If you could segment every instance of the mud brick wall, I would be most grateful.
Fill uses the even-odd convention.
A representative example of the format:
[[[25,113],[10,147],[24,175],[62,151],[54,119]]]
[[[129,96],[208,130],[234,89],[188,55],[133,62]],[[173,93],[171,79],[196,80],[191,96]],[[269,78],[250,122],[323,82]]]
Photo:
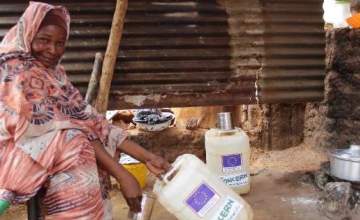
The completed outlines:
[[[250,146],[268,151],[273,150],[280,150],[292,147],[297,146],[303,142],[304,119],[306,103],[295,103],[293,104],[265,104],[248,106],[245,112],[242,112],[242,116],[246,116],[241,119],[241,123],[239,127],[243,128],[248,134],[250,141]]]
[[[128,130],[131,135],[131,139],[145,148],[154,153],[158,155],[163,157],[172,163],[179,156],[186,153],[196,155],[197,157],[205,162],[205,158],[204,137],[206,129],[199,129],[192,131],[175,127],[171,127],[162,131],[158,131],[150,132],[142,131],[138,129],[132,129]]]
[[[360,29],[355,29],[344,28],[340,29],[329,29],[326,33],[326,42],[325,99],[320,103],[307,104],[307,110],[304,134],[304,139],[305,143],[325,148],[340,148],[347,147],[351,144],[360,144]]]

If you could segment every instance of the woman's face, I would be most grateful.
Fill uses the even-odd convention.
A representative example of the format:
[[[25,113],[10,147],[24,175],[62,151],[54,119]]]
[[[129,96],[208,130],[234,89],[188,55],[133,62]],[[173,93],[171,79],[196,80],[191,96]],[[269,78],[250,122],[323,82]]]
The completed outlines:
[[[37,34],[31,44],[31,52],[34,57],[43,64],[47,68],[56,66],[61,58],[65,52],[66,36],[66,31],[61,27],[57,25],[47,25],[41,28],[40,28]]]

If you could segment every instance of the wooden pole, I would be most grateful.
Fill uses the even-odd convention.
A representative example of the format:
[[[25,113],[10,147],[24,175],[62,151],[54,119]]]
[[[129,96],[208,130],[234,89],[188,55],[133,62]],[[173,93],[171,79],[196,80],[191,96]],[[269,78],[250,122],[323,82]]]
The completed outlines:
[[[101,73],[103,59],[103,55],[99,52],[98,51],[95,55],[95,58],[93,68],[89,82],[87,92],[85,97],[85,101],[91,105],[93,105],[96,99]]]
[[[107,47],[103,63],[101,78],[95,106],[98,112],[102,114],[105,114],[108,106],[108,102],[111,83],[114,72],[118,50],[119,48],[122,35],[124,21],[127,8],[128,4],[128,0],[117,0],[116,6],[113,18],[111,30]]]

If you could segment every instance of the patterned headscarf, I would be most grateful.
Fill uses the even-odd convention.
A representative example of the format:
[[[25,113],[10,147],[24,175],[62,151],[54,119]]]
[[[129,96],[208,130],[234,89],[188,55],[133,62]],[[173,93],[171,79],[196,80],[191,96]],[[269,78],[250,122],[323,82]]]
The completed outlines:
[[[0,45],[0,89],[0,120],[2,111],[8,114],[24,116],[34,128],[29,130],[36,133],[31,135],[40,136],[52,130],[68,128],[75,128],[81,130],[88,135],[89,139],[96,139],[97,137],[104,141],[109,131],[107,128],[109,125],[104,117],[97,114],[96,110],[84,101],[80,93],[70,82],[63,67],[59,65],[49,68],[47,68],[31,56],[31,44],[49,11],[55,11],[64,20],[67,27],[67,37],[69,34],[69,27],[70,17],[66,8],[62,6],[53,6],[48,4],[37,2],[31,2],[21,17],[18,23],[8,32]]]
[[[31,43],[36,35],[39,29],[42,22],[49,11],[54,9],[62,14],[61,18],[63,18],[66,25],[67,40],[69,36],[70,18],[69,13],[65,7],[61,6],[55,6],[44,3],[30,1],[29,5],[21,17],[18,22],[6,35],[0,44],[0,54],[4,53],[8,53],[16,51],[19,52],[31,53]]]

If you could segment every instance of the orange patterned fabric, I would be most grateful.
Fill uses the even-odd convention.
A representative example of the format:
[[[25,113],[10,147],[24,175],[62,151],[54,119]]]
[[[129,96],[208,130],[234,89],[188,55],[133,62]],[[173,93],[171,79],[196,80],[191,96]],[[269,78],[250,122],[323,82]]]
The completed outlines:
[[[78,218],[87,219],[100,219],[104,214],[104,208],[101,199],[107,200],[106,191],[101,191],[99,173],[97,169],[93,148],[88,140],[100,139],[110,154],[115,154],[116,147],[129,135],[123,130],[109,124],[105,118],[97,113],[95,109],[83,101],[82,97],[78,90],[70,83],[62,66],[58,65],[53,68],[46,68],[31,55],[31,43],[44,17],[49,10],[58,9],[62,11],[69,31],[70,16],[64,7],[55,7],[47,4],[36,2],[31,2],[15,27],[10,30],[0,44],[0,189],[0,199],[14,204],[23,203],[36,194],[41,187],[45,187],[46,192],[43,198],[43,208],[47,219],[74,219]]]

